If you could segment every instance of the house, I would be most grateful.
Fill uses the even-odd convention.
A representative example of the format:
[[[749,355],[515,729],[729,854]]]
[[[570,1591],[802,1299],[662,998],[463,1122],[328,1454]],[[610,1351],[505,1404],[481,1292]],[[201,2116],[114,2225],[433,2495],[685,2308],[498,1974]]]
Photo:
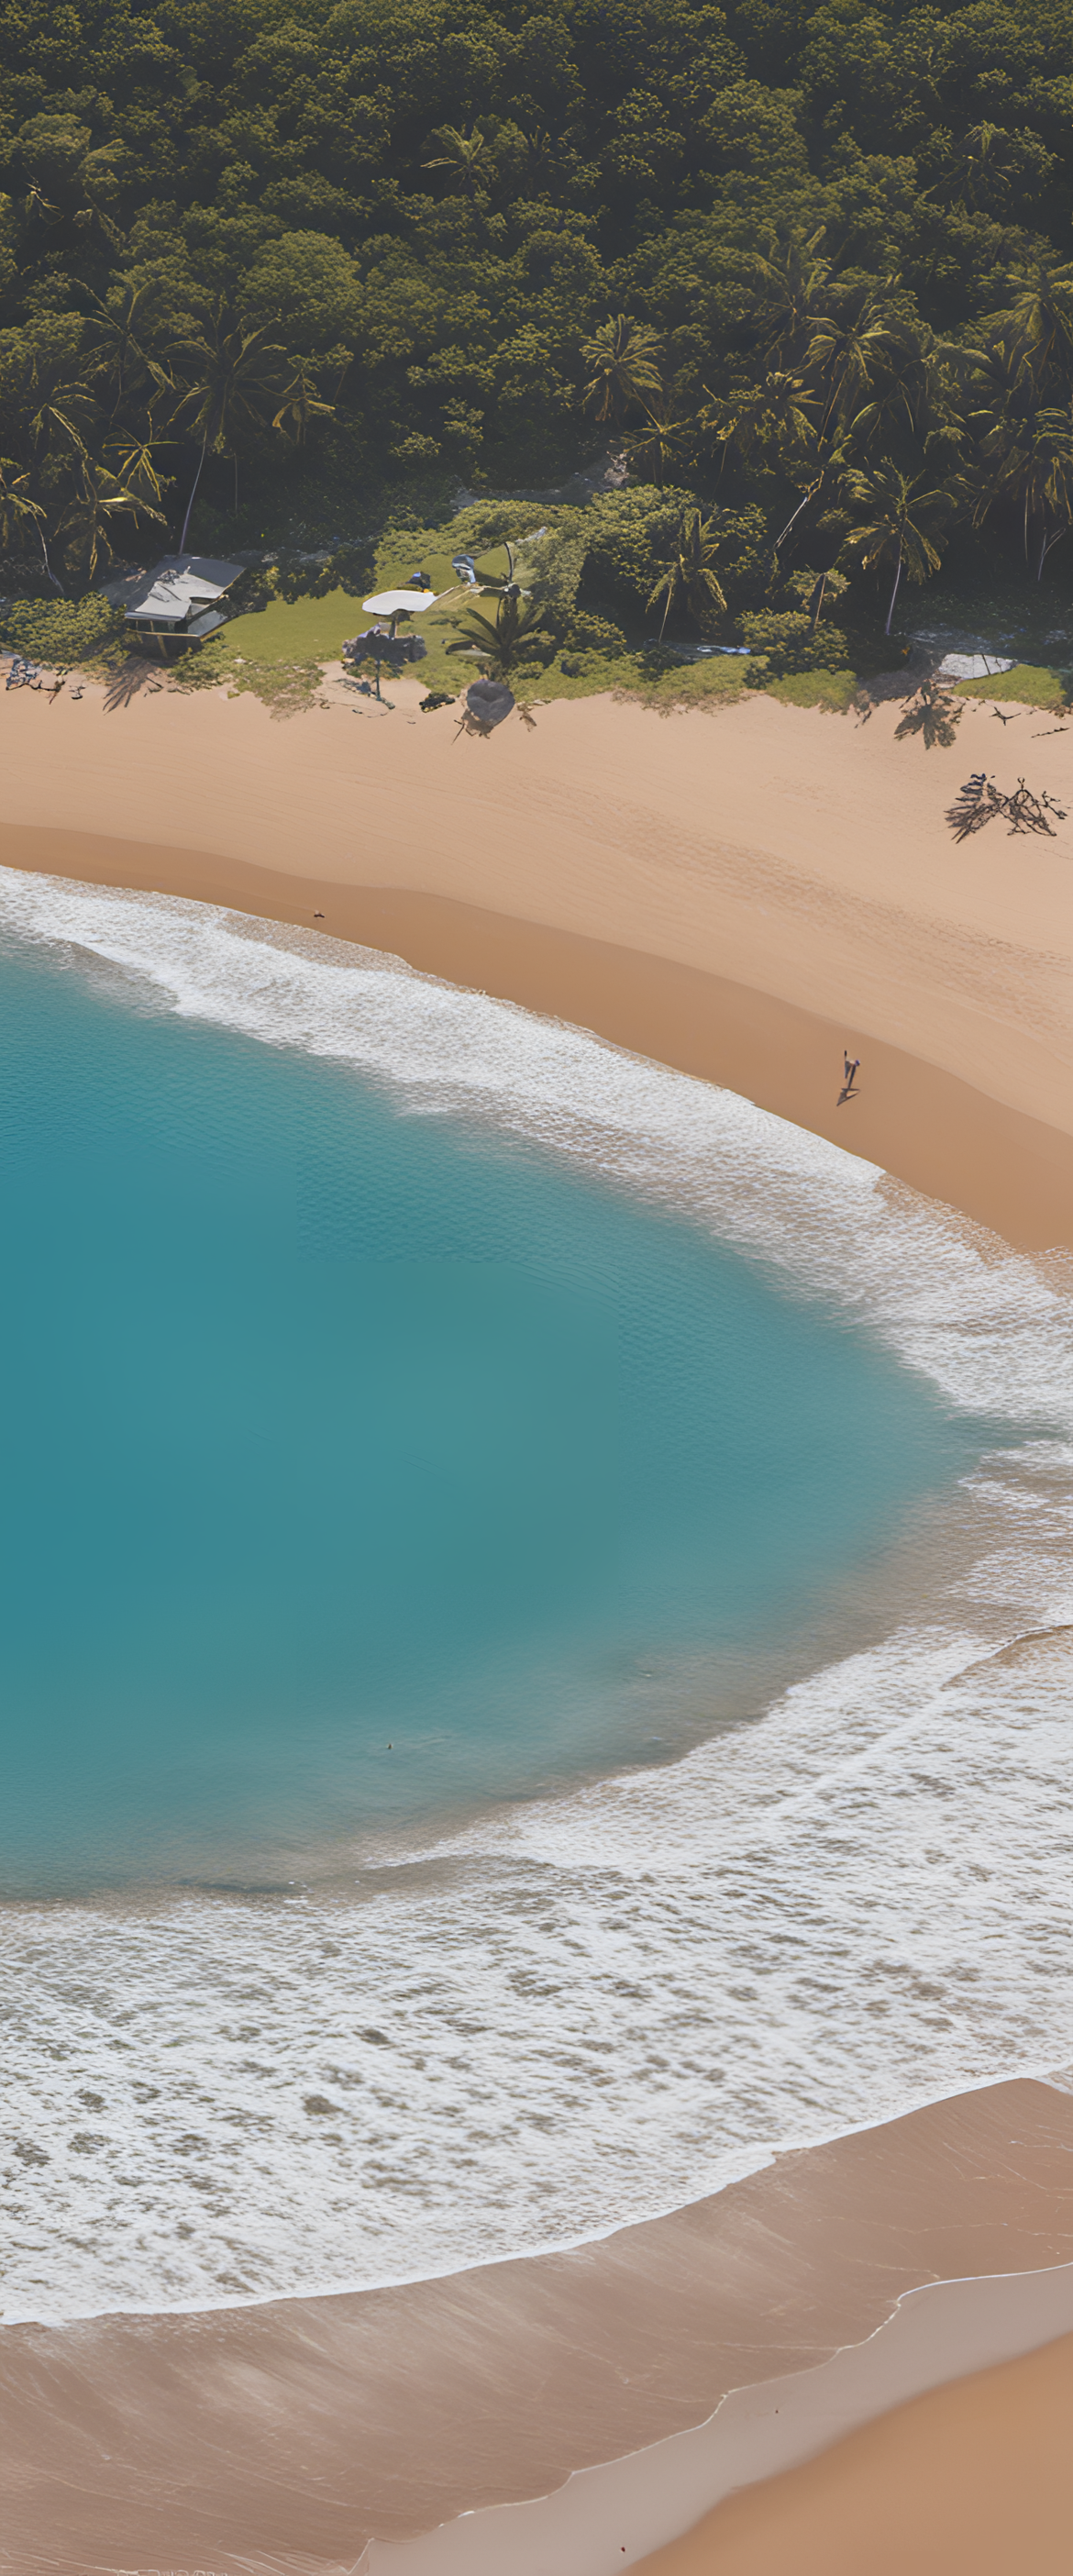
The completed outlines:
[[[103,584],[103,595],[125,610],[125,621],[134,636],[184,643],[199,640],[217,630],[226,620],[215,606],[246,568],[240,564],[188,555],[167,556],[151,569]]]

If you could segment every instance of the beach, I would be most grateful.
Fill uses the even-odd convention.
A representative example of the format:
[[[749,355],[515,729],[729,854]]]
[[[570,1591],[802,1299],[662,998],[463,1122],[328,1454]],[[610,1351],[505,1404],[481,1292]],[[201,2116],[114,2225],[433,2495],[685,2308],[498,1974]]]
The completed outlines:
[[[253,700],[159,689],[109,708],[104,693],[5,696],[0,864],[64,878],[184,896],[399,956],[423,973],[494,995],[729,1090],[881,1167],[891,1193],[918,1191],[959,1213],[986,1263],[1011,1245],[1047,1255],[1073,1247],[1073,820],[1047,838],[1009,837],[1001,823],[957,846],[945,813],[973,768],[1043,788],[1073,813],[1073,731],[1027,708],[1000,732],[986,703],[968,702],[953,750],[895,739],[898,703],[842,719],[751,697],[715,715],[670,715],[610,700],[552,705],[484,740],[457,736],[451,711],[420,715],[417,686],[393,683],[393,712],[335,702],[284,723]],[[457,2516],[549,2494],[570,2476],[701,2425],[728,2393],[809,2369],[874,2334],[899,2298],[924,2286],[1073,2263],[1073,2094],[1027,2076],[963,2094],[776,2160],[690,2206],[574,2248],[391,2287],[180,2314],[10,2325],[0,2332],[0,2406],[15,2474],[1,2563],[26,2576],[205,2567],[222,2576],[341,2576],[370,2543],[411,2541]],[[1035,2565],[1050,2569],[1045,2472],[1068,2379],[1069,2347],[1040,2332],[1042,2350],[886,2414],[809,2463],[744,2491],[651,2560],[661,2576],[786,2565],[857,2569],[862,2515],[874,2494],[927,2493],[934,2566],[994,2567],[970,2535],[972,2461],[987,2452],[986,2511],[997,2553],[1026,2474],[1041,2487]],[[844,1049],[861,1059],[860,1097],[838,1108]],[[946,2484],[936,2468],[951,2449],[971,2465]],[[616,2563],[648,2559],[630,2537]]]
[[[1026,2356],[893,2409],[808,2464],[730,2499],[682,2540],[654,2553],[645,2564],[651,2576],[701,2576],[716,2567],[727,2576],[777,2576],[790,2560],[803,2576],[850,2576],[864,2564],[878,2576],[898,2576],[910,2564],[924,2576],[946,2576],[954,2568],[971,2567],[975,2576],[1005,2576],[1011,2565],[1030,2565],[1037,2576],[1056,2576],[1067,2565],[1073,2486],[1069,2463],[1068,2427],[1073,2391],[1073,2336],[1067,2335]]]
[[[7,2564],[28,2576],[98,2576],[98,2571],[210,2567],[220,2576],[333,2576],[355,2567],[371,2538],[399,2544],[457,2516],[549,2493],[577,2470],[639,2450],[704,2421],[727,2393],[808,2369],[875,2333],[903,2294],[924,2284],[1073,2263],[1073,2095],[1029,2080],[993,2087],[795,2155],[679,2213],[563,2253],[386,2290],[160,2319],[114,2317],[55,2327],[9,2327],[0,2339],[0,2415],[13,2476],[5,2515]],[[643,2559],[634,2514],[616,2563]],[[372,2558],[376,2576],[389,2576],[391,2550]],[[530,2565],[542,2564],[539,2523]]]
[[[101,688],[75,701],[22,691],[5,695],[0,861],[10,866],[197,897],[389,950],[421,969],[592,1029],[615,1043],[724,1085],[864,1157],[1013,1242],[1041,1250],[1069,1244],[1073,1230],[1073,819],[1055,823],[1054,838],[1010,835],[1000,821],[958,845],[945,818],[966,775],[985,768],[1011,789],[1022,771],[1073,817],[1073,730],[1030,708],[998,728],[985,701],[967,701],[952,749],[896,738],[900,700],[840,718],[751,696],[715,715],[657,713],[612,698],[549,705],[483,739],[458,736],[452,709],[421,715],[418,684],[397,683],[393,712],[340,701],[282,721],[253,698],[159,688],[109,706]],[[858,1098],[838,1109],[844,1050],[862,1058]]]

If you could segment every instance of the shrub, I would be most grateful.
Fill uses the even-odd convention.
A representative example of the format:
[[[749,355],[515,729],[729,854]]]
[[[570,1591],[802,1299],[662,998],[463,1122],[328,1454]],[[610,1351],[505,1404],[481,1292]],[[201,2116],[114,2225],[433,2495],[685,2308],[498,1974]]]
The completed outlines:
[[[269,605],[271,598],[278,595],[290,604],[306,598],[326,598],[339,589],[354,597],[362,597],[371,587],[370,549],[357,545],[342,546],[323,562],[282,550],[274,567],[255,567],[231,593],[231,602],[239,602],[242,614]]]
[[[616,657],[628,650],[627,639],[622,629],[611,621],[582,609],[571,617],[568,643],[571,651],[597,654],[605,658]]]
[[[607,601],[628,617],[643,615],[655,582],[673,544],[680,516],[696,506],[691,493],[642,485],[599,496],[587,507],[584,524],[590,540],[579,596],[596,607]]]
[[[712,513],[714,534],[718,542],[717,570],[731,613],[739,610],[750,599],[764,596],[771,576],[771,541],[765,513],[759,506],[753,505],[739,511],[716,511]]]
[[[123,612],[98,593],[91,593],[80,600],[17,601],[9,604],[0,615],[0,628],[4,641],[29,659],[62,669],[102,654],[119,643],[124,631]]]
[[[809,617],[802,611],[762,611],[744,614],[740,620],[743,637],[759,663],[744,673],[747,683],[763,687],[768,676],[779,677],[806,671],[843,669],[849,662],[849,649],[845,632],[832,625],[812,631]]]

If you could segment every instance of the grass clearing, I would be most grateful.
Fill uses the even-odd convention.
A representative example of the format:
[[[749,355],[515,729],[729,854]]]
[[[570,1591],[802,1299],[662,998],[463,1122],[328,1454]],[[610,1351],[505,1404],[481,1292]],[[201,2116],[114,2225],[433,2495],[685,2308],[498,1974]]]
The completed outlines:
[[[784,704],[805,708],[819,708],[830,712],[847,713],[854,700],[859,685],[857,676],[850,668],[833,670],[817,670],[790,675],[767,682],[765,693]]]
[[[1007,672],[951,684],[957,696],[1022,704],[1056,712],[1069,703],[1071,692],[1071,674],[1052,667],[1017,663]]]
[[[237,616],[229,622],[216,641],[226,645],[230,656],[275,667],[284,662],[299,664],[339,660],[344,640],[368,623],[360,600],[339,588],[323,597],[308,597],[289,604],[283,597],[273,598],[265,608]]]
[[[368,623],[360,599],[339,588],[321,598],[271,599],[266,607],[236,616],[201,646],[169,664],[169,675],[176,686],[192,689],[224,686],[236,694],[254,694],[278,716],[299,712],[317,702],[325,664],[341,660],[343,641]],[[743,694],[749,664],[742,658],[716,655],[693,663],[662,658],[652,646],[631,653],[565,649],[547,664],[521,665],[511,678],[516,697],[533,705],[605,695],[631,700],[666,714],[678,709],[731,705]],[[424,658],[406,671],[428,693],[460,695],[481,670],[478,659],[451,651],[467,602],[455,589],[448,605],[428,611],[412,624],[427,648]],[[858,685],[851,670],[819,670],[766,681],[767,692],[783,703],[845,712]],[[422,557],[435,578],[446,567]]]
[[[279,716],[299,712],[314,703],[322,682],[323,665],[341,659],[343,640],[360,629],[365,617],[360,600],[340,588],[322,597],[307,597],[292,603],[276,596],[265,607],[236,616],[203,645],[170,663],[169,670],[174,683],[189,690],[223,685],[236,694],[254,694]]]
[[[644,655],[630,657],[634,674],[627,678],[622,662],[616,665],[615,694],[637,699],[661,713],[701,706],[713,708],[734,703],[743,694],[745,662],[737,657],[714,657],[693,663],[684,663],[662,670],[653,670]]]

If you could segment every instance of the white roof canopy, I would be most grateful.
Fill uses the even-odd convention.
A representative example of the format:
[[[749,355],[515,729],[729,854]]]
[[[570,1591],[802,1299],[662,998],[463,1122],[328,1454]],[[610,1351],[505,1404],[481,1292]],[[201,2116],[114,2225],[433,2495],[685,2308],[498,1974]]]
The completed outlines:
[[[194,607],[204,607],[221,597],[239,576],[244,567],[224,560],[186,556],[164,558],[151,570],[105,585],[105,595],[124,608],[128,622],[183,623]]]
[[[422,613],[437,603],[437,599],[447,595],[413,589],[401,589],[377,594],[365,600],[362,605],[367,612],[396,616],[405,612]]]

